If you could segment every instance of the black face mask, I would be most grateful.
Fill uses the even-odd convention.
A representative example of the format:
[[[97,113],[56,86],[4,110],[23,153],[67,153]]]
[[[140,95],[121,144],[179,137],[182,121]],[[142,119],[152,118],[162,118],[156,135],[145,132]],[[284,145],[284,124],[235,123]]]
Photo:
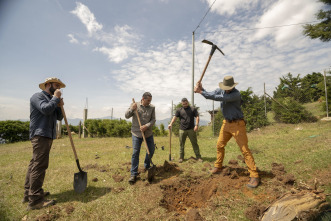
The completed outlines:
[[[51,96],[52,94],[53,96],[56,89],[54,88],[52,83],[51,82],[51,86],[49,90],[51,92]]]

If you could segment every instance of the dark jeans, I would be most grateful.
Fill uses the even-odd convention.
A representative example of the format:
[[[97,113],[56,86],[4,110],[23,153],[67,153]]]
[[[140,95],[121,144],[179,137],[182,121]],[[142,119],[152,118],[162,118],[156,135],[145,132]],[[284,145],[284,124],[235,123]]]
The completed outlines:
[[[133,152],[131,162],[131,174],[132,176],[136,176],[138,175],[139,157],[141,147],[143,140],[143,138],[135,137],[137,136],[132,135],[132,142]],[[150,154],[150,159],[153,156],[155,148],[154,142],[153,135],[147,138],[146,139],[147,144]],[[150,162],[147,151],[146,152],[144,163],[144,166],[147,170],[150,166]],[[146,149],[145,146],[144,149]]]
[[[24,188],[25,189],[24,196],[29,198],[29,204],[32,206],[40,202],[44,199],[44,192],[42,188],[45,176],[46,170],[49,164],[49,155],[53,140],[50,138],[40,136],[36,136],[31,139],[31,141],[33,148],[33,155],[29,165],[28,170],[26,176]]]

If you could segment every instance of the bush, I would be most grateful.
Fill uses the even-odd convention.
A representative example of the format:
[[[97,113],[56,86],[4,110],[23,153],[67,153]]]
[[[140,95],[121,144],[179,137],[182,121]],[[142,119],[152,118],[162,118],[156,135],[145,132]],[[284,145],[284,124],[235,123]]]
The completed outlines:
[[[301,104],[290,97],[278,99],[277,100],[281,105],[275,102],[272,103],[272,108],[275,114],[275,117],[274,117],[276,121],[285,123],[296,124],[302,122],[316,122],[317,118],[312,115],[312,113],[307,111]],[[287,109],[283,108],[286,107]]]
[[[79,126],[74,126],[70,124],[69,123],[69,128],[71,132],[73,132],[78,133],[79,131]],[[62,127],[61,127],[63,135],[68,135],[68,133],[66,125],[62,125]]]
[[[129,122],[125,120],[118,120],[102,119],[104,120],[98,119],[89,119],[85,121],[85,126],[88,130],[89,136],[92,137],[126,137],[131,136],[131,122]]]
[[[9,120],[7,121],[0,121],[0,138],[5,139],[5,140],[7,143],[11,143],[21,141],[25,141],[29,140],[29,120],[28,122],[16,121]]]

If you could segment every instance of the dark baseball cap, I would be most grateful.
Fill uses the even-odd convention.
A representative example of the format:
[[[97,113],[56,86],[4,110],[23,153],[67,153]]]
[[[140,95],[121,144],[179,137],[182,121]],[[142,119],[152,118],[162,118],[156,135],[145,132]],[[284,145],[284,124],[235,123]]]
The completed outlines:
[[[181,102],[188,102],[187,98],[182,98]]]

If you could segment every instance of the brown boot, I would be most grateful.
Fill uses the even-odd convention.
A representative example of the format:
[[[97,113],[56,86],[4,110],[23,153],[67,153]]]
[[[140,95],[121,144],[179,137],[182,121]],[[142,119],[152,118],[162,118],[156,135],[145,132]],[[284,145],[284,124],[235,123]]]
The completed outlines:
[[[247,187],[252,188],[256,188],[260,183],[260,179],[258,178],[250,177],[249,184],[248,182]]]
[[[211,170],[209,171],[213,174],[220,174],[222,170],[222,168],[219,168],[215,167]]]
[[[55,205],[56,203],[56,201],[54,200],[48,200],[44,199],[44,200],[39,203],[38,203],[34,205],[28,205],[27,210],[33,210],[38,209],[45,208],[49,206]]]

